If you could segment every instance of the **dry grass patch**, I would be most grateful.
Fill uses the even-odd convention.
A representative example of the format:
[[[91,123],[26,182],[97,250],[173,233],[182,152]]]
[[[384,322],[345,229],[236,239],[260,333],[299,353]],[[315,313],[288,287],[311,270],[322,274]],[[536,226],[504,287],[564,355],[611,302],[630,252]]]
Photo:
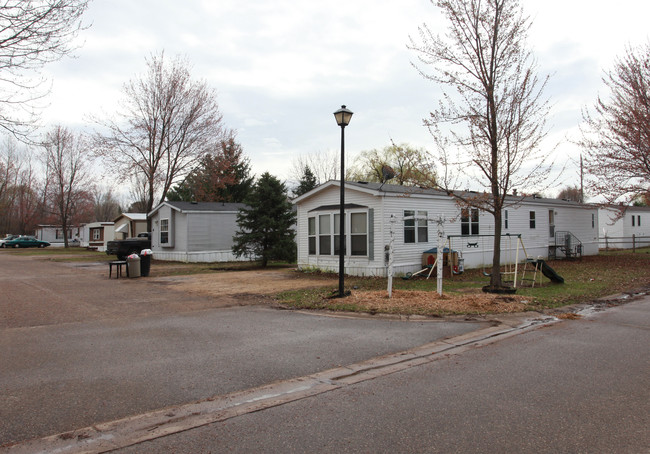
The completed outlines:
[[[582,318],[582,316],[578,314],[574,313],[558,313],[554,315],[559,319],[568,320],[576,320]]]
[[[437,292],[406,290],[394,290],[390,299],[385,291],[355,291],[345,300],[368,312],[391,313],[414,313],[427,314],[440,313],[444,314],[451,313],[507,313],[524,311],[531,299],[522,296],[508,295],[498,295],[481,293],[461,294],[444,294],[440,296]]]

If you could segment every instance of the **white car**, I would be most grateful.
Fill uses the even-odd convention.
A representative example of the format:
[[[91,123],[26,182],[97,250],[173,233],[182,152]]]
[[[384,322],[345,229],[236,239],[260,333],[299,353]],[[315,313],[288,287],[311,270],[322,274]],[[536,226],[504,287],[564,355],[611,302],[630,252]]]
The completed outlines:
[[[1,239],[0,240],[0,248],[4,248],[5,246],[5,242],[18,238],[21,235],[7,235],[5,238]]]

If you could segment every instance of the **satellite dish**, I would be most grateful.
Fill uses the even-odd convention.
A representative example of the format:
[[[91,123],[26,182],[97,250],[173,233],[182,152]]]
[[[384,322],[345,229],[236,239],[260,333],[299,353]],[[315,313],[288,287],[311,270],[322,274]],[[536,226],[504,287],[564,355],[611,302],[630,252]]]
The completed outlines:
[[[384,183],[389,180],[394,178],[396,176],[396,172],[390,166],[386,165],[382,165],[381,171],[382,173],[382,183]]]

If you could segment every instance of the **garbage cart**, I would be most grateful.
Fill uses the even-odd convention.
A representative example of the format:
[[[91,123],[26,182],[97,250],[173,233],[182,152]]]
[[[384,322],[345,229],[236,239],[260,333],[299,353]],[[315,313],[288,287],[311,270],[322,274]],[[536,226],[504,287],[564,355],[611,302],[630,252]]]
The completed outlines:
[[[143,249],[140,254],[140,270],[141,276],[145,277],[149,276],[152,256],[152,249]]]
[[[140,257],[136,254],[132,254],[126,257],[127,264],[128,276],[131,278],[136,278],[141,276],[141,270],[140,265],[141,261]]]

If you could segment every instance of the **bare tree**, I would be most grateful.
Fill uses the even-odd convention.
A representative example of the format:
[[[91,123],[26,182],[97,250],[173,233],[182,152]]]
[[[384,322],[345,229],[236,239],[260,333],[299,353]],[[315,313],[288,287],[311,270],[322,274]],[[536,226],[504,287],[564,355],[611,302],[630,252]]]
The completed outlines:
[[[93,191],[94,221],[112,221],[121,214],[121,208],[120,204],[114,195],[112,189],[100,188],[98,187]]]
[[[191,77],[187,61],[178,57],[167,63],[162,52],[147,59],[147,73],[132,80],[124,88],[123,111],[118,114],[119,121],[111,120],[103,124],[110,132],[98,137],[97,148],[105,158],[105,164],[114,170],[124,181],[137,174],[146,182],[146,212],[151,211],[154,205],[164,200],[172,184],[180,182],[202,156],[217,147],[220,141],[230,134],[223,126],[223,120],[217,104],[215,92],[203,81],[195,81]]]
[[[42,186],[32,163],[32,154],[29,148],[20,149],[14,136],[6,135],[0,144],[0,233],[15,233],[24,234],[32,232],[43,213],[43,205],[40,197]]]
[[[537,77],[535,60],[525,46],[530,21],[524,14],[517,0],[439,0],[432,2],[442,10],[449,24],[448,32],[445,38],[436,35],[424,24],[419,29],[420,44],[411,38],[410,48],[417,51],[421,65],[430,65],[431,73],[418,69],[424,77],[442,86],[444,94],[437,107],[424,122],[429,127],[439,151],[444,173],[440,176],[439,186],[457,199],[461,205],[476,207],[493,214],[495,224],[490,286],[496,290],[502,286],[500,273],[502,214],[508,191],[519,186],[533,187],[545,181],[550,171],[537,151],[541,141],[546,134],[545,119],[549,109],[548,102],[541,97],[547,78],[541,80]],[[484,195],[470,196],[458,190],[458,179],[454,179],[453,169],[457,165],[462,174],[473,168],[476,174],[468,176],[488,190]]]
[[[68,237],[67,233],[72,224],[75,215],[87,204],[89,197],[87,190],[89,185],[89,175],[87,171],[87,158],[88,149],[81,136],[76,136],[66,128],[59,125],[53,127],[47,134],[43,146],[46,164],[48,169],[47,176],[50,183],[50,191],[49,196],[55,213],[64,233],[64,246],[68,248]]]
[[[0,3],[0,128],[20,137],[25,137],[33,125],[35,118],[33,111],[35,101],[47,94],[48,89],[43,89],[43,79],[32,77],[31,71],[39,69],[49,62],[55,61],[68,54],[77,47],[71,43],[82,29],[81,17],[88,5],[88,0],[5,0]]]
[[[559,193],[556,198],[559,199],[568,200],[577,202],[582,203],[583,201],[582,191],[581,191],[580,187],[573,185],[575,186],[568,186],[562,189]]]
[[[296,182],[300,181],[304,173],[305,168],[308,167],[315,177],[319,185],[331,180],[338,179],[340,152],[333,150],[321,151],[308,153],[298,156],[292,161],[291,172],[291,178]]]
[[[636,48],[628,47],[624,56],[616,61],[613,69],[604,75],[603,81],[610,94],[607,98],[599,97],[592,113],[585,109],[583,113],[582,138],[580,143],[586,152],[586,170],[594,177],[588,183],[588,187],[595,193],[605,196],[609,203],[621,198],[623,202],[629,202],[648,193],[650,189],[650,44]]]
[[[392,144],[380,150],[375,149],[362,152],[354,159],[348,178],[354,180],[381,182],[385,180],[384,169],[390,168],[396,183],[400,185],[415,186],[426,188],[436,187],[435,165],[431,162],[430,156],[425,150],[412,147],[407,144]]]

